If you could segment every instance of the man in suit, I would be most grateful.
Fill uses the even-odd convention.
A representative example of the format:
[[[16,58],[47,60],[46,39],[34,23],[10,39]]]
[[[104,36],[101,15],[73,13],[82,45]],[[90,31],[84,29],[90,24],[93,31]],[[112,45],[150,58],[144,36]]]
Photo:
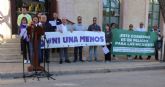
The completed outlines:
[[[53,15],[53,19],[49,21],[49,22],[53,28],[54,30],[55,31],[56,31],[59,25],[63,23],[61,21],[58,17],[58,14],[54,12]]]
[[[47,16],[46,15],[42,15],[41,18],[41,22],[42,26],[41,24],[42,28],[43,26],[44,32],[53,32],[55,30],[50,26],[52,25],[48,22],[47,21]],[[48,49],[41,50],[42,54],[41,52],[41,57],[40,61],[41,63],[44,57],[47,63],[48,61],[49,63],[48,58],[49,60],[50,50],[49,49]],[[45,37],[44,39],[46,39]]]
[[[54,30],[55,31],[57,31],[57,27],[58,28],[61,23],[62,25],[61,19],[58,18],[58,14],[54,12],[53,15],[53,19],[49,21],[49,22]],[[55,52],[55,48],[53,48],[52,51],[53,54]],[[59,48],[56,48],[58,53],[59,53]]]

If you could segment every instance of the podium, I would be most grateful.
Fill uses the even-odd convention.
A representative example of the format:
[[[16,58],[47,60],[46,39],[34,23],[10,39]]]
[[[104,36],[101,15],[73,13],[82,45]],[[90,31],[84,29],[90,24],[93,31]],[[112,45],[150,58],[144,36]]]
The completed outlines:
[[[44,67],[40,66],[39,59],[39,53],[40,45],[39,45],[41,42],[41,36],[44,35],[44,29],[40,26],[34,26],[34,27],[29,29],[28,32],[31,38],[30,37],[33,47],[33,51],[32,62],[30,66],[29,65],[28,69],[29,72],[36,71],[44,71],[45,70]]]

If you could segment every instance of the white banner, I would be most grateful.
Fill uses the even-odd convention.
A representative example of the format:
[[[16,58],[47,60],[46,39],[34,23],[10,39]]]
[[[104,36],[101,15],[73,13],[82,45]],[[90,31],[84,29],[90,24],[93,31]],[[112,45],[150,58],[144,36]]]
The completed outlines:
[[[58,48],[69,47],[84,46],[100,46],[100,45],[102,46],[106,44],[105,35],[105,33],[103,32],[99,32],[83,31],[75,31],[71,32],[62,33],[58,32],[46,32],[45,35],[46,38],[44,40],[42,37],[41,46],[42,50],[44,48]]]

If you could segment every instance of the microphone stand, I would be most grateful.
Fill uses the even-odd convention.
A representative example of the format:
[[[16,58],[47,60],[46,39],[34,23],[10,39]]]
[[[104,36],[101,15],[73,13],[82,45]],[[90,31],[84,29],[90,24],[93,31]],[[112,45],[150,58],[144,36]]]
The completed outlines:
[[[51,76],[53,76],[53,74],[50,74],[49,69],[49,63],[50,61],[48,56],[47,61],[46,60],[45,54],[46,52],[46,45],[44,45],[43,54],[42,53],[43,57],[44,68],[43,72],[40,73],[44,76],[41,77],[47,77],[49,81],[49,77],[50,78],[53,80],[57,80]],[[45,34],[44,35],[44,39],[43,37],[44,41],[45,42],[47,43],[47,47],[49,47],[49,44]],[[46,61],[47,63],[47,72],[46,69]],[[49,55],[48,53],[47,55]],[[47,50],[48,50],[48,49],[47,48]]]

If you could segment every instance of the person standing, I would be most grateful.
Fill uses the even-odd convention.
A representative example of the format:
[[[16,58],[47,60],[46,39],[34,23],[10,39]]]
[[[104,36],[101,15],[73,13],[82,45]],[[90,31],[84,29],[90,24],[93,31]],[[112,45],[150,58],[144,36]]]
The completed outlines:
[[[105,62],[110,62],[111,60],[111,52],[112,38],[112,32],[110,28],[110,25],[108,24],[107,23],[105,27],[106,29],[105,35],[106,41],[106,46],[109,50],[110,52],[106,54],[105,55]]]
[[[24,6],[23,8],[22,6],[22,12],[19,16],[18,14],[17,23],[17,25],[20,26],[22,18],[25,17],[26,17],[28,24],[28,26],[30,26],[32,19],[31,15],[29,13],[28,15],[27,9],[28,8]]]
[[[163,39],[158,28],[158,25],[155,24],[153,27],[152,32],[155,32],[158,36],[158,38],[156,42],[155,43],[155,60],[159,60],[158,57],[158,52],[161,48],[162,44],[162,39]],[[150,60],[151,58],[151,56],[149,56],[148,55],[147,60]]]
[[[129,27],[128,31],[129,30],[130,31],[134,31],[133,27],[134,29],[133,24],[130,24]],[[127,59],[132,59],[131,56],[132,55],[127,55]]]
[[[27,24],[29,23],[27,22],[27,18],[25,17],[22,18],[22,20],[21,20],[21,24],[20,24],[20,37],[21,37],[21,42],[22,42],[22,52],[23,52],[24,63],[30,63],[30,49],[29,49],[29,37],[28,37],[27,28],[28,28],[28,25]],[[27,55],[28,54],[28,56]],[[28,58],[29,57],[29,58]]]
[[[27,25],[30,26],[32,20],[31,15],[29,15],[27,11],[27,7],[23,6],[22,9],[22,13],[18,15],[17,22],[17,26],[20,27],[21,25],[22,18],[25,17],[27,20]],[[21,50],[21,54],[23,54],[23,42],[22,41],[24,40],[21,40],[21,46],[20,44]],[[18,29],[18,33],[20,33],[20,29]]]
[[[49,22],[56,33],[58,27],[60,27],[58,26],[62,24],[61,19],[58,18],[58,14],[54,12],[53,15],[53,19],[49,21]],[[53,48],[52,49],[52,53],[56,52],[55,51],[55,49],[57,49],[58,54],[59,52],[59,48]]]
[[[35,30],[38,25],[39,20],[37,16],[34,16],[32,19],[31,26],[28,27],[28,32],[29,40],[30,54],[31,54],[30,56],[31,62],[34,55],[34,40],[35,34]]]
[[[53,19],[49,21],[49,22],[53,28],[54,30],[55,31],[56,31],[58,26],[63,23],[61,21],[58,17],[58,14],[54,12],[53,15]]]
[[[82,18],[83,17],[79,16],[78,15],[77,20],[78,23],[73,25],[73,30],[76,31],[86,31],[87,29],[82,23]],[[78,46],[80,47],[74,47],[74,62],[76,62],[78,58],[78,52],[79,54],[79,61],[84,62],[82,58],[82,52],[83,46]]]
[[[97,24],[97,18],[95,17],[93,17],[93,24],[92,24],[88,27],[88,31],[96,32],[100,32],[101,30],[100,26]],[[89,46],[89,59],[90,63],[92,60],[93,50],[94,52],[95,61],[98,61],[97,55],[98,57],[97,52],[97,46]]]
[[[112,31],[112,29],[117,29],[117,24],[115,23],[111,23],[110,27]],[[113,55],[113,58],[116,60],[120,59],[117,57],[115,56],[117,55]]]
[[[139,26],[140,27],[135,30],[141,32],[146,32],[146,30],[144,26],[144,23],[142,21]],[[139,58],[141,61],[143,59],[141,55],[140,54]],[[137,59],[137,55],[136,55],[134,59]]]
[[[70,61],[68,57],[68,52],[67,47],[63,47],[65,48],[60,48],[60,54],[59,52],[60,58],[60,62],[58,63],[62,64],[64,60],[66,63],[70,63]],[[62,19],[62,23],[59,27],[58,29],[57,27],[57,31],[63,33],[65,33],[69,31],[68,27],[67,26],[67,21],[66,17],[63,17]],[[63,58],[64,58],[64,59],[63,60]]]
[[[47,21],[47,16],[46,15],[42,15],[41,18],[41,24],[43,25],[39,25],[44,29],[44,32],[52,32],[55,30],[50,26],[52,25],[48,22]],[[50,50],[48,49],[45,49],[41,50],[42,54],[41,52],[41,56],[40,63],[41,61],[42,63],[44,58],[46,62],[49,62],[50,54]],[[47,39],[47,38],[43,38],[46,39]],[[43,36],[45,37],[45,35]]]

